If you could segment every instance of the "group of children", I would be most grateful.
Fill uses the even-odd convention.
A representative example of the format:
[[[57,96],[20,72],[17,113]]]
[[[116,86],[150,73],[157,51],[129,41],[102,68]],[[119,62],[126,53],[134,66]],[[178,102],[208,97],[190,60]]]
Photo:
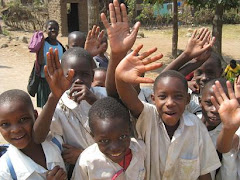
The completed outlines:
[[[0,131],[5,140],[9,142],[9,148],[0,159],[0,179],[56,179],[60,180],[71,179],[93,179],[172,180],[218,180],[239,179],[238,168],[239,134],[238,129],[240,125],[240,105],[238,100],[240,96],[240,78],[235,81],[233,91],[232,84],[221,77],[222,71],[220,58],[210,50],[215,40],[206,28],[195,30],[183,53],[163,70],[155,80],[143,76],[146,72],[159,68],[163,64],[155,62],[162,58],[162,54],[149,57],[157,51],[156,47],[140,54],[143,44],[130,51],[135,42],[140,23],[136,23],[131,31],[128,23],[126,7],[115,0],[109,4],[110,16],[110,23],[104,14],[100,14],[102,21],[107,31],[111,52],[107,69],[96,69],[96,61],[92,56],[103,56],[107,46],[103,32],[98,27],[94,26],[87,36],[79,32],[73,32],[69,34],[68,44],[69,49],[61,55],[61,50],[52,48],[45,54],[46,64],[42,70],[51,91],[40,115],[34,109],[29,95],[23,91],[15,89],[4,92],[0,96]],[[141,88],[139,83],[154,83],[153,90]],[[190,86],[184,76],[192,72],[194,75],[191,83],[196,86]],[[190,87],[198,87],[199,91],[192,91]],[[100,77],[94,76],[102,72],[106,75]]]

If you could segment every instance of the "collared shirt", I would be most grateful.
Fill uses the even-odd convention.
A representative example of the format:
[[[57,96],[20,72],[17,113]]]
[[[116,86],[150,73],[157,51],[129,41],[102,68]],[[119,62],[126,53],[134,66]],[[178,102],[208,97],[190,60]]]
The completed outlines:
[[[153,92],[152,88],[146,87],[141,87],[140,93],[138,94],[138,98],[142,101],[147,102],[151,104],[153,104],[153,102],[151,96],[153,93]]]
[[[47,169],[46,169],[32,160],[31,158],[27,156],[13,145],[10,145],[6,153],[8,153],[17,177],[17,179],[22,180],[42,180],[46,179],[46,174],[48,170],[52,170],[57,165],[65,169],[65,165],[62,158],[61,153],[61,151],[57,145],[55,144],[48,138],[48,140],[46,140],[42,143],[42,147],[44,152],[46,161]],[[8,180],[12,179],[11,176],[10,171],[7,164],[6,158],[6,154],[4,154],[0,159],[0,179],[3,180]],[[62,142],[61,138],[57,136],[58,142]]]
[[[180,180],[196,180],[200,175],[204,175],[218,168],[221,164],[213,144],[206,128],[202,122],[194,115],[186,111],[180,119],[180,123],[171,140],[170,140],[164,124],[158,114],[156,107],[153,105],[143,102],[144,108],[137,121],[136,128],[140,139],[143,139],[146,145],[147,158],[146,159],[147,179],[151,180],[156,179],[171,180],[175,179]]]
[[[70,91],[66,91],[61,98],[56,108],[50,128],[52,134],[55,135],[55,134],[59,135],[63,137],[64,143],[71,145],[77,148],[86,148],[94,143],[94,141],[91,135],[90,134],[90,129],[88,123],[88,112],[91,106],[91,105],[87,103],[88,102],[84,100],[79,104],[72,100],[68,97],[68,92]],[[107,96],[106,91],[106,89],[101,87],[93,87],[90,89],[98,98],[102,98]]]
[[[111,180],[111,179],[116,173],[122,169],[122,167],[117,163],[115,163],[110,159],[103,154],[99,149],[97,143],[95,143],[83,151],[80,156],[77,162],[73,173],[72,180],[80,180],[78,179],[85,180]],[[125,172],[124,172],[117,178],[118,180],[122,179],[131,180],[143,180],[145,176],[145,169],[144,165],[145,153],[145,145],[142,141],[131,138],[130,146],[129,148],[131,149],[132,153],[132,159],[129,166],[128,167]]]

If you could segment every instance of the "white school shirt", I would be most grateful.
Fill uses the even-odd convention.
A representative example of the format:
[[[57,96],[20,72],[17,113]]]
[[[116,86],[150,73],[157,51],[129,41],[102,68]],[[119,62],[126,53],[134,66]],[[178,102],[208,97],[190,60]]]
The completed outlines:
[[[110,159],[103,154],[99,149],[97,143],[95,143],[83,151],[79,157],[74,169],[72,177],[72,180],[111,180],[111,179],[119,170],[124,169],[117,163],[115,163]],[[130,180],[143,180],[145,176],[145,173],[144,160],[146,156],[145,147],[145,145],[143,141],[134,139],[135,138],[131,138],[130,146],[129,148],[131,149],[132,153],[132,159],[126,171],[117,178],[117,180],[123,179]]]
[[[48,137],[43,143],[41,143],[45,155],[46,161],[47,169],[46,169],[32,160],[31,158],[27,156],[14,146],[10,145],[7,151],[0,159],[0,179],[3,180],[12,180],[11,176],[10,171],[7,164],[6,157],[6,153],[8,153],[10,159],[16,174],[18,180],[45,180],[46,178],[46,174],[48,170],[52,170],[57,165],[61,167],[66,171],[64,162],[61,155],[61,151],[58,146],[51,141],[51,138]],[[62,144],[62,141],[61,137],[56,137],[61,144]]]
[[[153,102],[151,96],[153,93],[153,92],[152,88],[146,87],[141,87],[141,89],[138,95],[138,98],[142,101],[147,102],[151,104],[153,104]]]
[[[69,91],[66,91],[62,96],[57,106],[53,116],[52,122],[50,128],[52,134],[55,135],[55,134],[59,135],[63,137],[64,143],[68,144],[77,148],[81,148],[85,149],[86,148],[94,143],[94,141],[91,135],[90,134],[90,130],[88,122],[88,112],[91,107],[91,106],[88,102],[84,100],[79,104],[78,104],[74,101],[70,99],[69,99],[68,95]],[[98,98],[102,98],[107,96],[106,89],[102,87],[93,87],[90,89]]]
[[[186,107],[186,111],[187,110],[191,113],[195,114],[196,115],[201,119],[202,117],[202,109],[200,105],[199,98],[200,95],[198,94],[192,93],[192,91],[189,87],[188,89],[188,93],[191,95],[191,99],[189,103]]]
[[[180,120],[180,123],[171,140],[170,140],[164,124],[159,117],[156,107],[153,105],[143,102],[144,108],[137,121],[136,128],[140,139],[143,139],[146,145],[147,156],[146,161],[147,179],[150,180],[188,180],[196,180],[200,175],[204,175],[216,169],[221,166],[217,153],[206,128],[199,118],[188,112],[184,112]]]

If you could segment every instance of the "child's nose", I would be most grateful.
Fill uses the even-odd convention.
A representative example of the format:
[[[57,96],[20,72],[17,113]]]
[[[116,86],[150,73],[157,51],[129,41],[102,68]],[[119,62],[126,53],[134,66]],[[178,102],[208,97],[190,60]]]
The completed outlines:
[[[12,133],[16,133],[20,131],[22,129],[18,126],[20,125],[12,125],[11,127],[11,131]]]
[[[171,106],[174,105],[174,101],[173,98],[168,98],[166,104],[167,106]]]

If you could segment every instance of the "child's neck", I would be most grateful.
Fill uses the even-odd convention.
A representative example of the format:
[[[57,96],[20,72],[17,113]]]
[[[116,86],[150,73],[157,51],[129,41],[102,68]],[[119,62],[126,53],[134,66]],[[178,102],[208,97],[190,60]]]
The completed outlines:
[[[101,53],[98,55],[101,57],[105,57],[105,52]]]
[[[25,148],[20,150],[24,153],[24,154],[31,158],[32,160],[46,169],[47,169],[46,162],[46,158],[41,144],[37,144],[32,141],[33,142],[30,142],[28,146]]]
[[[168,126],[168,125],[164,123],[165,125],[165,127],[169,136],[170,140],[171,140],[174,134],[180,123],[180,119],[174,126]]]
[[[52,45],[57,45],[58,42],[57,39],[54,39],[48,38],[48,43]]]

